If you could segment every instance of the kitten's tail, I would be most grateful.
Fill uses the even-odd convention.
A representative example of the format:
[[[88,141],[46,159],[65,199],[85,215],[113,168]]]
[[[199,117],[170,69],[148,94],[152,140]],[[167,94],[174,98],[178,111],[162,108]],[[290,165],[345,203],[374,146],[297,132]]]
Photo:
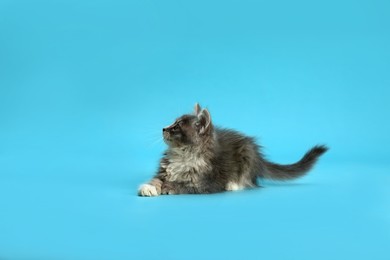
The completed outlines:
[[[261,174],[263,178],[278,180],[287,180],[297,178],[307,173],[314,165],[319,157],[329,149],[324,145],[318,145],[309,150],[302,158],[302,159],[297,162],[293,164],[283,165],[277,164],[264,160],[265,167],[265,171]]]

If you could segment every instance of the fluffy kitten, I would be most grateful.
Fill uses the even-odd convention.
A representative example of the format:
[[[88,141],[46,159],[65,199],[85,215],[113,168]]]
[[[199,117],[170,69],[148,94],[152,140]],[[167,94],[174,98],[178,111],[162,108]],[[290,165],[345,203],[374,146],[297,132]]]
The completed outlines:
[[[279,180],[287,180],[300,177],[310,170],[317,160],[317,158],[329,149],[325,146],[315,146],[305,154],[301,160],[294,164],[282,165],[270,162],[265,159],[254,139],[232,130],[217,128],[212,123],[210,113],[196,104],[194,114],[181,116],[171,125],[163,129],[164,140],[168,146],[160,162],[158,172],[149,183],[141,185],[138,192],[139,196],[157,196],[163,194],[198,194],[213,193],[257,187],[257,177]]]

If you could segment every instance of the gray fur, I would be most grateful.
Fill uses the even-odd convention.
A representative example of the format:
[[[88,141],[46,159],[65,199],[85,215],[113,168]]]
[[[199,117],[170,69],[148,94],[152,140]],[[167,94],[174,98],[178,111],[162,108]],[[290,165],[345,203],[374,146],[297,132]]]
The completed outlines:
[[[256,144],[255,140],[236,131],[214,127],[209,111],[196,104],[192,115],[184,115],[179,118],[171,125],[163,129],[163,136],[168,148],[161,159],[158,172],[148,185],[147,190],[152,185],[153,191],[139,189],[139,196],[154,196],[162,194],[197,194],[214,193],[238,189],[256,187],[258,177],[279,180],[287,180],[297,178],[308,172],[313,166],[320,155],[327,151],[327,146],[315,146],[305,154],[301,160],[296,163],[288,165],[281,165],[267,161],[261,152],[260,146]]]

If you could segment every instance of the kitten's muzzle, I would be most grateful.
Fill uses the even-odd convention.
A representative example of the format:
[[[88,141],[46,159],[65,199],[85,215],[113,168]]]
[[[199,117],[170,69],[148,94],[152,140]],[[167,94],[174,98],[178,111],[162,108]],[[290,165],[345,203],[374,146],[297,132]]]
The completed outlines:
[[[163,137],[166,139],[168,139],[170,135],[169,130],[168,128],[163,128]]]

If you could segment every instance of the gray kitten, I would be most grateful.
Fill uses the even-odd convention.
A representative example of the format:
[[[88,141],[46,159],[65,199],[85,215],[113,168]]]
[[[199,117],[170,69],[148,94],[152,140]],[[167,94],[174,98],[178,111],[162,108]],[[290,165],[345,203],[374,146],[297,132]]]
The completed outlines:
[[[138,192],[139,196],[157,196],[163,194],[203,194],[237,190],[256,187],[258,177],[279,180],[288,180],[302,176],[312,168],[320,155],[327,151],[327,146],[315,146],[305,154],[301,160],[296,163],[287,165],[281,165],[270,162],[265,159],[260,150],[260,146],[256,144],[254,139],[235,131],[215,127],[212,123],[209,111],[196,104],[194,114],[181,116],[171,125],[163,129],[164,140],[168,147],[161,160],[157,173],[149,183],[141,185]]]

